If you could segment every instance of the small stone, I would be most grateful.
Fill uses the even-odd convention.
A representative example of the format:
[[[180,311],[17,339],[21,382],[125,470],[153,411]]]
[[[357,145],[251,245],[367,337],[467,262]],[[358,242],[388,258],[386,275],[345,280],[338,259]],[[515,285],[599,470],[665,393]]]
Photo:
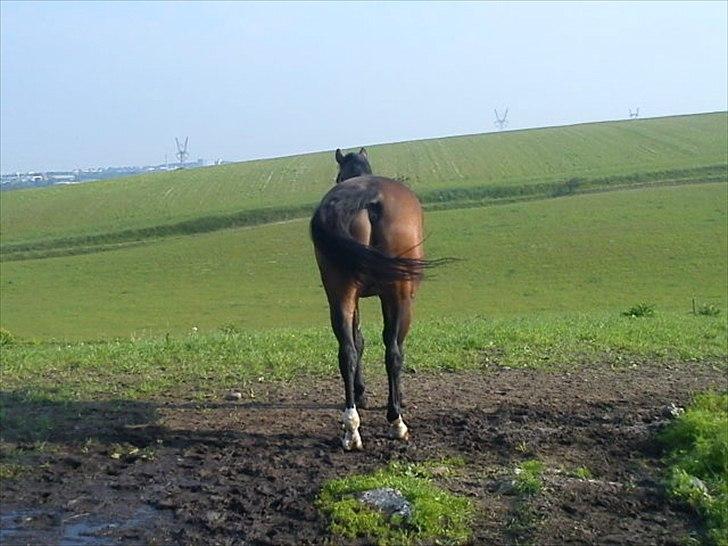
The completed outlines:
[[[704,497],[710,497],[709,491],[707,487],[703,481],[696,477],[691,477],[690,481],[692,486],[696,488]]]
[[[677,418],[685,412],[684,408],[676,406],[674,402],[667,406],[663,409],[663,413],[666,417]]]
[[[205,513],[203,517],[206,523],[209,524],[214,525],[222,521],[225,518],[221,512],[210,510]]]
[[[411,519],[412,513],[412,504],[398,491],[389,487],[385,487],[366,491],[360,494],[359,499],[363,503],[374,507],[380,510],[390,517],[397,516],[407,520]]]
[[[225,400],[232,401],[237,401],[242,399],[242,396],[241,392],[234,390],[230,390],[232,391],[227,392],[225,396]]]

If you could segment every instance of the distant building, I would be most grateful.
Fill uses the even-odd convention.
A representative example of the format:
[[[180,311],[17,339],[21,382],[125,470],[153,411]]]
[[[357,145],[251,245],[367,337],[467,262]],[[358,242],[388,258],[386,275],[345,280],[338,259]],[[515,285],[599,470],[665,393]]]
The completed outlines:
[[[121,167],[100,167],[84,169],[76,169],[72,171],[33,172],[6,174],[0,175],[0,191],[62,184],[66,185],[100,180],[111,179],[139,174],[170,171],[180,169],[192,169],[206,166],[206,161],[200,157],[197,161],[191,162],[141,166]],[[219,160],[214,164],[221,164],[226,162]]]

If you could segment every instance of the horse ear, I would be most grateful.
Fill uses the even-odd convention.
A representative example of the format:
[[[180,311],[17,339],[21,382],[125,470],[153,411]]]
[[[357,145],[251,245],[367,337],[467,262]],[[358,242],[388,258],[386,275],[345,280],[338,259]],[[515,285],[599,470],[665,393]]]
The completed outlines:
[[[337,149],[335,153],[335,156],[337,163],[341,164],[343,160],[343,155],[340,149]]]
[[[359,152],[359,155],[363,155],[364,157],[368,157],[366,149],[363,147],[362,147]]]

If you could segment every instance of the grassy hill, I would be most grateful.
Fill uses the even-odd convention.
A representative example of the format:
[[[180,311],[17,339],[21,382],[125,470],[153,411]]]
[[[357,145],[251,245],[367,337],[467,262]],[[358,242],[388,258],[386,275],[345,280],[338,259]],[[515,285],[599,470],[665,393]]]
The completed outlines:
[[[599,123],[398,143],[368,147],[375,172],[405,179],[432,206],[475,205],[496,199],[539,197],[588,189],[660,182],[725,179],[728,160],[728,113],[716,113],[640,120]],[[0,202],[0,225],[3,259],[24,257],[23,253],[56,249],[95,250],[94,246],[139,241],[152,237],[185,234],[304,216],[332,183],[336,170],[331,152],[321,153],[105,181],[75,186],[26,190],[4,193]]]
[[[477,315],[499,317],[608,311],[618,316],[621,310],[643,301],[656,305],[660,311],[688,313],[693,297],[726,309],[728,187],[721,182],[584,195],[482,208],[433,212],[426,215],[427,251],[434,256],[456,256],[465,260],[435,271],[418,296],[417,320],[450,317],[464,319]],[[24,338],[92,339],[134,335],[188,334],[194,326],[204,333],[228,325],[250,330],[328,324],[328,313],[309,241],[306,219],[285,223],[156,240],[110,252],[2,263],[2,325]],[[366,321],[379,320],[378,302],[368,300],[363,311]]]

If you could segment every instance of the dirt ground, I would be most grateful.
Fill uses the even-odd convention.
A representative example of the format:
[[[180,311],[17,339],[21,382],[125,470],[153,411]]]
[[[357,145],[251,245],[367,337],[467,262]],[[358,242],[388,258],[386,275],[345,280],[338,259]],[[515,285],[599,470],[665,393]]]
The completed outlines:
[[[606,363],[553,372],[495,368],[484,374],[407,374],[404,379],[408,404],[405,415],[412,437],[408,444],[397,443],[385,438],[386,379],[370,380],[371,410],[361,411],[364,452],[343,453],[338,441],[342,394],[338,377],[289,385],[259,383],[238,402],[215,401],[195,402],[192,396],[146,402],[114,401],[62,404],[28,401],[4,392],[6,411],[2,448],[3,460],[32,460],[34,468],[2,482],[0,540],[3,545],[212,544],[302,544],[341,543],[327,534],[327,520],[315,510],[314,500],[324,481],[335,477],[372,471],[393,460],[416,461],[461,456],[466,465],[440,481],[440,485],[475,502],[474,544],[684,544],[686,536],[699,534],[700,523],[690,512],[668,501],[660,485],[662,453],[653,436],[670,418],[668,405],[685,406],[694,394],[709,388],[727,388],[720,365],[685,363],[659,366],[643,362],[632,368],[613,369]],[[508,486],[517,462],[536,457],[547,465],[544,490],[531,498],[518,495]],[[46,442],[30,444],[20,424],[39,428]],[[578,479],[572,472],[579,467],[589,468],[591,479]]]

